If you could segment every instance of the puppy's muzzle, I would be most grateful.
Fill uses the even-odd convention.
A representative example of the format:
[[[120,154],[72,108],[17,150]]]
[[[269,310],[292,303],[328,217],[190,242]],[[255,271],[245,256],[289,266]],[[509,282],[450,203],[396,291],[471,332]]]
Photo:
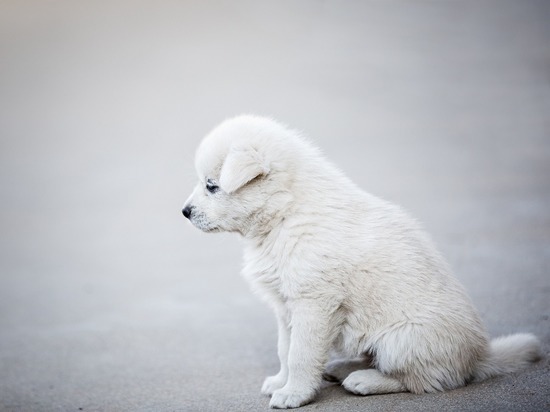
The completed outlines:
[[[184,216],[188,219],[190,219],[192,214],[193,208],[193,206],[191,205],[187,205],[183,208],[182,212]]]

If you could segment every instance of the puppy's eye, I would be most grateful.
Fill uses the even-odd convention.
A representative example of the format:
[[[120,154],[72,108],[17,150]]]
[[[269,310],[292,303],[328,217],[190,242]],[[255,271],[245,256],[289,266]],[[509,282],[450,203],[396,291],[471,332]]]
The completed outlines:
[[[213,194],[219,191],[219,186],[210,181],[207,181],[206,186],[207,191]]]

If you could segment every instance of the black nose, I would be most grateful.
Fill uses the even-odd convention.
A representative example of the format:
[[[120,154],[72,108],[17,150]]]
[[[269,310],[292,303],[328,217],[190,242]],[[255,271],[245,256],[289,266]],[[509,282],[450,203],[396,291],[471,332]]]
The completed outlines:
[[[183,215],[188,219],[190,218],[192,211],[193,207],[189,205],[186,205],[182,211]]]

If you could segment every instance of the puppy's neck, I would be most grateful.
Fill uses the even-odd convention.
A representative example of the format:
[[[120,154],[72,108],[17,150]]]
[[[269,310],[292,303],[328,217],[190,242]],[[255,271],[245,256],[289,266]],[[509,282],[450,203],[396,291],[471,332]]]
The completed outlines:
[[[268,218],[264,216],[263,219],[260,215],[255,215],[251,218],[251,222],[246,231],[241,233],[241,234],[245,239],[259,247],[263,245],[267,240],[277,238],[285,219],[283,215],[279,215],[278,214]]]

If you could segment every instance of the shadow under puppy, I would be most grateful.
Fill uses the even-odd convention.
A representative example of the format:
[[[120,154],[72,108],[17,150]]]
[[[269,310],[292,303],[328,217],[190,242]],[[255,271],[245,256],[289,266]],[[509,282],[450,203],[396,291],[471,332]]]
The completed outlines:
[[[281,366],[279,373],[264,380],[262,392],[271,396],[270,406],[276,408],[298,407],[312,401],[321,383],[330,351],[334,351],[348,358],[365,357],[366,368],[347,373],[339,364],[331,364],[325,375],[340,381],[348,391],[361,395],[408,391],[415,393],[442,391],[518,370],[539,357],[540,344],[532,334],[517,334],[489,341],[475,308],[424,230],[399,207],[363,191],[323,157],[320,151],[298,133],[270,119],[253,116],[240,116],[224,122],[204,138],[196,153],[196,168],[200,181],[184,206],[183,213],[196,227],[206,232],[228,231],[240,233],[245,241],[243,274],[253,288],[274,310],[278,324],[278,354]]]

